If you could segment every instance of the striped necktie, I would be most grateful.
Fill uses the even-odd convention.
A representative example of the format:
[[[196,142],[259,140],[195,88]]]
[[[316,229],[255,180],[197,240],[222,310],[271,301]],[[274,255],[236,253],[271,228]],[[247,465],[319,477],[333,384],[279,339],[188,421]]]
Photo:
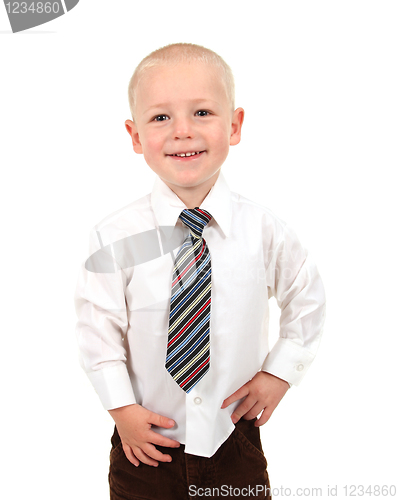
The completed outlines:
[[[212,217],[209,212],[198,207],[194,209],[184,209],[178,218],[189,228],[190,232],[178,252],[176,257],[172,280],[168,338],[166,362],[166,368],[173,378],[185,392],[189,392],[209,370],[210,362],[210,320],[211,298],[211,256],[206,242],[202,237],[202,232]]]

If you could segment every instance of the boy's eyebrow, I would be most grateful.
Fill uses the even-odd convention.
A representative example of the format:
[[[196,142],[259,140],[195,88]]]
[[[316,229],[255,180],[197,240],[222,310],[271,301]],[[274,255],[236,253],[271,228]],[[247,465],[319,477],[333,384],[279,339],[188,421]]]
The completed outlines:
[[[198,99],[193,99],[189,100],[190,102],[195,103],[208,102],[212,102],[217,103],[217,101],[211,99],[205,98],[196,98]],[[151,106],[147,108],[146,112],[156,108],[160,108],[165,107],[170,103],[165,102],[167,103],[159,103]]]

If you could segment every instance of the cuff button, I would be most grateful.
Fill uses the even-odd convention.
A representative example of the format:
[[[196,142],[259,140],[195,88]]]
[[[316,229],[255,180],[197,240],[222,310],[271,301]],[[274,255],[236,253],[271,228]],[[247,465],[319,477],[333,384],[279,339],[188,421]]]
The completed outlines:
[[[303,364],[299,364],[298,366],[297,364],[296,370],[298,371],[302,371],[304,369],[304,365]]]

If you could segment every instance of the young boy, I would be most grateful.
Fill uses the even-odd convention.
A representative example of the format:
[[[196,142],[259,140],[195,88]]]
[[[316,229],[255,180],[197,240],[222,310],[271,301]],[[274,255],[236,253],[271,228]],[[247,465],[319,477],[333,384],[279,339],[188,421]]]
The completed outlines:
[[[194,44],[172,44],[153,52],[139,64],[129,84],[129,101],[133,119],[125,122],[135,152],[143,155],[148,166],[158,175],[151,193],[107,217],[90,232],[90,257],[82,267],[76,289],[77,333],[81,363],[105,407],[116,423],[112,442],[109,477],[111,499],[183,499],[199,497],[270,498],[267,464],[260,442],[259,427],[267,421],[291,384],[299,385],[317,351],[324,320],[325,300],[320,275],[292,230],[266,208],[230,191],[220,170],[231,146],[240,143],[244,109],[234,107],[234,85],[231,70],[216,53]],[[281,310],[280,337],[270,352],[268,346],[268,298],[274,296]]]

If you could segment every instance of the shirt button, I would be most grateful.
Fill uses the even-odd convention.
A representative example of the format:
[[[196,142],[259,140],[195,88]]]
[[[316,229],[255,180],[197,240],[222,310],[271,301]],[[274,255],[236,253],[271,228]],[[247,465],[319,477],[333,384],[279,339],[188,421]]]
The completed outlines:
[[[299,366],[298,364],[296,368],[297,370],[298,371],[302,371],[304,369],[304,365],[303,364],[299,364]]]
[[[200,405],[202,403],[202,399],[200,397],[196,397],[194,398],[194,402],[196,405]]]

